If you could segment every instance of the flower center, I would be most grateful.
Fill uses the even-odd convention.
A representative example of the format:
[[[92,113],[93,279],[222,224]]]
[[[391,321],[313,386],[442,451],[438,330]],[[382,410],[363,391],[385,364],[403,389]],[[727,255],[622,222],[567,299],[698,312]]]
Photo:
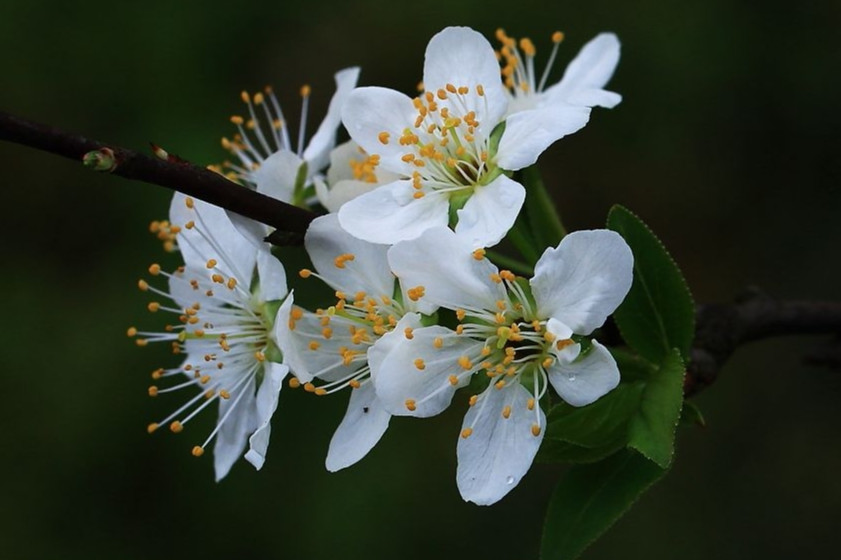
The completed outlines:
[[[413,126],[405,128],[397,141],[406,150],[401,160],[416,167],[412,175],[415,198],[421,198],[430,190],[453,192],[469,187],[485,184],[495,169],[489,141],[491,129],[496,123],[482,123],[477,120],[477,111],[471,108],[486,107],[483,85],[471,86],[447,84],[435,92],[427,91],[412,101],[417,112]],[[380,132],[379,141],[386,145],[392,141],[388,132]]]

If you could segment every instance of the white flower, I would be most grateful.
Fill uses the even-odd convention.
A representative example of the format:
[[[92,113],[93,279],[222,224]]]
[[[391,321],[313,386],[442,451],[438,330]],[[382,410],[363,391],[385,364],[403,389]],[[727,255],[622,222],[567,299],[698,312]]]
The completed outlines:
[[[330,154],[330,165],[327,170],[326,177],[314,177],[315,191],[319,201],[329,212],[337,212],[340,207],[348,201],[374,189],[383,184],[392,182],[398,178],[394,173],[377,169],[379,162],[379,156],[370,156],[360,147],[354,141],[350,140],[334,148]]]
[[[568,66],[561,80],[548,88],[544,89],[563,37],[562,32],[555,32],[552,37],[553,48],[545,68],[538,82],[534,67],[535,47],[531,39],[523,38],[518,42],[506,34],[503,29],[497,29],[496,37],[503,44],[498,54],[504,65],[502,70],[504,81],[509,98],[508,116],[528,110],[541,110],[546,118],[551,118],[552,110],[566,105],[613,108],[622,101],[621,95],[603,89],[614,73],[620,57],[620,42],[614,33],[601,33],[586,44]]]
[[[232,141],[226,138],[222,139],[222,145],[240,160],[240,164],[227,163],[223,165],[230,169],[229,177],[256,189],[257,191],[285,202],[293,202],[296,185],[303,182],[302,186],[310,183],[314,177],[328,165],[330,152],[335,146],[337,129],[341,123],[340,110],[347,96],[357,83],[360,69],[355,67],[342,70],[335,74],[337,90],[330,102],[327,114],[309,143],[305,145],[306,125],[310,92],[309,86],[303,86],[300,91],[303,101],[296,147],[293,146],[281,107],[271,88],[252,96],[243,90],[242,99],[247,106],[248,117],[234,116],[230,119],[237,127],[239,132]],[[304,164],[307,170],[303,175],[299,175]],[[214,170],[222,171],[217,165]]]
[[[339,219],[342,227],[355,236],[371,242],[388,244],[417,237],[431,227],[450,225],[475,248],[492,246],[501,240],[513,224],[524,200],[526,190],[506,174],[531,164],[554,141],[581,128],[588,121],[588,107],[568,106],[548,120],[523,117],[498,129],[508,110],[508,96],[500,78],[500,68],[492,48],[485,38],[469,28],[450,27],[435,35],[427,45],[423,79],[426,92],[414,100],[394,90],[376,87],[359,88],[350,93],[342,110],[342,120],[353,140],[370,154],[379,156],[382,169],[399,174],[402,178],[356,198],[339,209]]]
[[[487,374],[488,386],[481,394],[471,397],[458,444],[458,486],[464,499],[483,505],[496,502],[514,487],[529,468],[542,440],[546,416],[537,404],[549,385],[569,404],[584,407],[617,386],[620,372],[608,350],[596,341],[587,338],[623,300],[631,286],[633,259],[630,249],[617,233],[606,230],[579,231],[566,236],[557,248],[548,248],[535,266],[535,274],[528,284],[508,271],[500,271],[478,250],[471,254],[469,245],[445,227],[429,230],[415,240],[398,243],[388,253],[390,266],[401,281],[425,293],[420,301],[455,311],[459,324],[455,331],[440,325],[418,328],[397,344],[373,368],[376,393],[389,413],[427,417],[443,411],[450,403],[456,390],[481,371]]]
[[[387,428],[391,415],[384,410],[370,383],[370,371],[373,364],[407,333],[420,324],[420,316],[413,301],[421,297],[419,292],[395,287],[396,280],[388,268],[385,246],[368,243],[351,237],[339,227],[335,214],[328,214],[313,221],[306,234],[305,245],[317,272],[302,270],[302,277],[316,276],[336,290],[336,304],[313,313],[297,307],[292,308],[289,321],[279,320],[276,326],[277,338],[288,364],[297,375],[318,379],[324,383],[319,386],[307,382],[305,389],[318,395],[329,394],[350,386],[352,390],[347,412],[331,441],[326,462],[328,470],[335,471],[351,465],[363,458],[379,440]],[[402,330],[399,337],[391,333],[399,323]]]
[[[196,394],[163,420],[149,425],[150,434],[164,424],[177,433],[202,410],[218,401],[218,419],[215,427],[203,443],[192,448],[195,456],[203,455],[206,446],[215,438],[214,463],[217,481],[223,478],[249,445],[245,458],[259,470],[263,465],[270,435],[270,419],[276,408],[282,380],[289,372],[273,339],[275,316],[289,312],[292,298],[288,298],[284,267],[259,240],[249,240],[238,232],[223,209],[176,193],[171,205],[169,231],[173,232],[185,264],[172,274],[162,271],[159,265],[152,265],[149,270],[152,275],[168,278],[168,289],[160,289],[140,280],[139,287],[173,302],[152,301],[148,306],[150,311],[165,311],[175,315],[176,320],[162,332],[138,332],[132,327],[129,332],[142,347],[151,342],[168,342],[175,354],[185,355],[180,367],[153,371],[153,379],[176,382],[166,387],[150,386],[149,395],[154,396],[185,389]]]

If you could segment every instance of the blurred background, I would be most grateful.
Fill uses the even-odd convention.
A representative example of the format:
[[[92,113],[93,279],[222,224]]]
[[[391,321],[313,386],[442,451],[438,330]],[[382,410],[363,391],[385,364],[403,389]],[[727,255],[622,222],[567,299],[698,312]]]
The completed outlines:
[[[201,165],[225,159],[218,139],[234,130],[227,117],[242,111],[238,92],[273,84],[296,131],[300,85],[312,85],[310,134],[326,108],[335,71],[354,64],[362,67],[361,85],[385,85],[412,92],[421,75],[423,50],[430,36],[448,24],[469,25],[490,36],[499,25],[516,37],[530,36],[545,57],[554,30],[566,32],[553,79],[586,41],[602,30],[616,31],[623,44],[622,60],[610,87],[625,97],[616,110],[596,110],[587,128],[555,145],[539,161],[570,229],[601,227],[611,203],[626,204],[651,225],[681,265],[698,302],[728,301],[753,284],[780,298],[838,299],[841,294],[841,115],[839,111],[841,43],[832,39],[841,21],[839,2],[618,1],[558,2],[485,0],[401,5],[383,0],[284,2],[150,1],[114,3],[44,0],[4,0],[0,9],[0,109],[119,145],[144,150],[150,140]],[[164,347],[140,349],[124,336],[127,326],[158,327],[135,283],[150,263],[165,259],[147,224],[166,215],[170,193],[161,188],[89,172],[71,161],[3,142],[0,147],[3,318],[0,423],[0,549],[6,558],[276,557],[281,558],[536,558],[545,504],[563,467],[538,465],[502,503],[486,509],[461,502],[455,484],[455,445],[463,411],[459,405],[431,421],[395,420],[380,445],[360,464],[333,475],[322,466],[330,437],[344,412],[346,395],[320,399],[292,390],[282,393],[267,464],[259,473],[241,461],[221,484],[214,484],[210,456],[195,460],[189,450],[211,430],[211,413],[178,435],[144,429],[182,403],[180,397],[148,399],[149,371],[174,362]],[[841,379],[838,374],[802,365],[801,356],[820,340],[794,337],[744,346],[727,365],[718,382],[695,399],[707,417],[708,427],[680,430],[676,466],[585,557],[667,559],[826,558],[841,547],[838,525],[841,508]]]

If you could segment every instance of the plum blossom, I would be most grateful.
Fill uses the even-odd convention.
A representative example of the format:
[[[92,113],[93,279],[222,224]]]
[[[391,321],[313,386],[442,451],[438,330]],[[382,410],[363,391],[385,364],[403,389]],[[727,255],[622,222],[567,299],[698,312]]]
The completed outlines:
[[[140,347],[152,342],[165,342],[183,359],[179,367],[158,369],[151,374],[156,383],[149,388],[150,397],[183,390],[194,393],[188,401],[163,419],[148,425],[149,434],[166,425],[177,434],[202,411],[216,404],[219,415],[215,426],[202,444],[193,446],[192,455],[201,456],[214,438],[214,467],[217,481],[225,477],[234,463],[248,447],[244,458],[258,469],[264,464],[270,433],[270,420],[276,409],[282,381],[289,371],[274,339],[274,324],[277,316],[289,313],[292,298],[287,298],[287,287],[284,268],[261,240],[244,237],[221,208],[176,193],[171,204],[168,228],[185,263],[170,274],[154,263],[149,269],[150,275],[166,277],[169,286],[161,288],[141,279],[139,288],[162,298],[148,303],[149,311],[171,313],[177,319],[162,332],[139,332],[133,327],[128,330]]]
[[[221,145],[239,160],[238,164],[227,162],[221,166],[211,166],[218,172],[228,169],[227,176],[267,195],[285,202],[295,202],[296,190],[311,183],[328,165],[331,151],[336,146],[336,134],[341,121],[341,107],[348,95],[357,84],[360,68],[352,67],[335,73],[336,90],[330,102],[326,116],[309,142],[305,144],[308,109],[311,90],[306,85],[301,88],[302,106],[300,123],[296,144],[292,143],[288,127],[280,103],[270,87],[253,95],[243,90],[241,97],[247,108],[247,117],[234,115],[230,120],[239,130],[232,140],[223,137]]]
[[[532,163],[552,142],[583,127],[589,118],[589,107],[568,105],[558,108],[549,121],[527,112],[517,114],[516,122],[504,122],[508,112],[509,96],[500,78],[500,68],[492,47],[482,35],[466,27],[449,27],[435,35],[427,45],[423,75],[424,92],[414,99],[391,89],[376,87],[358,88],[349,94],[342,110],[342,120],[352,139],[372,156],[377,156],[380,167],[401,177],[345,204],[338,212],[341,226],[353,235],[367,241],[385,244],[416,238],[429,228],[449,225],[475,249],[497,244],[512,226],[524,201],[525,189],[508,175]]]
[[[485,258],[483,249],[473,250],[468,242],[447,228],[432,228],[414,240],[397,243],[388,251],[389,264],[402,283],[423,294],[419,302],[454,311],[458,326],[454,329],[438,325],[415,328],[371,367],[377,396],[390,414],[429,417],[448,407],[457,389],[468,384],[472,376],[482,373],[488,387],[470,398],[457,447],[457,484],[464,499],[482,505],[493,504],[514,488],[529,468],[542,440],[546,419],[538,403],[549,385],[569,404],[584,407],[618,386],[620,372],[608,349],[588,337],[617,308],[631,287],[633,256],[625,241],[615,232],[604,230],[579,231],[566,236],[556,248],[548,248],[536,264],[534,277],[527,282],[508,271],[499,269]]]
[[[303,269],[300,275],[305,278],[318,277],[335,290],[336,304],[313,312],[292,306],[287,316],[276,323],[276,337],[288,364],[296,374],[318,381],[304,384],[305,390],[320,395],[330,394],[346,388],[352,389],[347,412],[331,440],[326,461],[327,470],[336,471],[351,465],[362,459],[379,440],[387,429],[391,416],[382,406],[371,384],[370,371],[391,346],[421,324],[420,311],[428,313],[433,310],[427,305],[416,303],[422,294],[415,290],[404,290],[388,267],[386,246],[369,243],[349,236],[339,225],[335,214],[329,214],[313,220],[305,236],[305,247],[316,270]],[[392,332],[399,326],[402,334],[398,337]]]

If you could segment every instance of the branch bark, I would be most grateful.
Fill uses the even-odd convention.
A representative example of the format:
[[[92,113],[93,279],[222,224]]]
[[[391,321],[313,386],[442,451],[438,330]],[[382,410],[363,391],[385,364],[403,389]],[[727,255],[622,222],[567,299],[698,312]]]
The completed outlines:
[[[316,215],[304,209],[285,203],[236,184],[216,173],[173,156],[165,160],[110,145],[52,127],[23,119],[0,111],[0,139],[24,145],[82,162],[85,154],[106,148],[113,151],[116,165],[109,173],[129,179],[137,180],[165,187],[227,209],[275,228],[267,240],[277,245],[301,244],[308,225]]]
[[[277,245],[301,244],[307,228],[315,214],[235,184],[218,174],[175,157],[155,158],[126,149],[112,146],[71,133],[0,112],[0,139],[63,156],[80,162],[87,153],[107,148],[113,151],[116,165],[109,171],[115,175],[154,184],[183,193],[227,209],[275,228],[267,240]],[[738,347],[752,341],[785,335],[804,334],[836,334],[834,339],[806,359],[813,363],[841,370],[841,302],[778,301],[754,291],[734,303],[706,304],[697,307],[695,342],[685,381],[685,394],[690,397],[714,382],[724,364]],[[617,333],[608,333],[609,338],[619,337]]]

